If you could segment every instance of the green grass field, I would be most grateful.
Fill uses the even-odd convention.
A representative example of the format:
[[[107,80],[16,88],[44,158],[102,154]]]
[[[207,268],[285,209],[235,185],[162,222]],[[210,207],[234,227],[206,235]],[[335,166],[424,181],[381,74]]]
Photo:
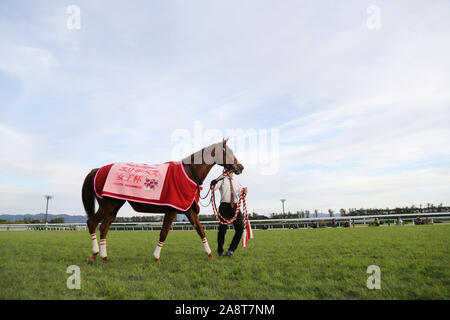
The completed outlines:
[[[108,238],[108,252],[110,263],[105,265],[100,258],[93,264],[88,264],[87,259],[91,250],[91,241],[88,232],[74,231],[0,231],[0,299],[250,299],[449,299],[450,279],[449,262],[450,225],[397,227],[278,230],[258,230],[254,232],[256,238],[249,240],[248,248],[239,247],[234,258],[216,256],[214,261],[208,261],[199,237],[194,231],[170,231],[161,255],[162,265],[153,263],[152,253],[160,234],[155,231],[110,231]],[[381,290],[369,290],[365,285],[369,276],[366,272],[368,265],[378,265],[381,270]],[[69,265],[79,265],[81,272],[81,290],[69,290],[65,284],[69,275],[66,270]],[[216,231],[208,231],[207,236],[214,253],[216,247]],[[228,231],[226,240],[228,245],[234,231]]]

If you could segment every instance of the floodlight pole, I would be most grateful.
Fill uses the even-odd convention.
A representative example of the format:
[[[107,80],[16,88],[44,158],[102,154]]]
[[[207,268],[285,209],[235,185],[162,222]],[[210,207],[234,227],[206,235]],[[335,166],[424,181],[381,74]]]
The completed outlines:
[[[48,195],[43,196],[47,199],[46,204],[46,211],[44,224],[48,223],[47,222],[48,208],[49,200],[54,197],[50,195]]]
[[[283,214],[285,214],[284,201],[285,203],[286,199],[280,199],[280,200],[282,203]]]

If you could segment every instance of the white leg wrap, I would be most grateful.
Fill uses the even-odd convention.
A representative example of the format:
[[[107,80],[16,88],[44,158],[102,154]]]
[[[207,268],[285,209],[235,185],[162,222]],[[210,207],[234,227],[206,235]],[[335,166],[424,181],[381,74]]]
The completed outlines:
[[[100,255],[102,258],[107,257],[106,243],[106,239],[101,239],[100,242]]]
[[[209,255],[211,253],[211,249],[210,248],[207,240],[206,237],[202,239],[202,240],[204,247],[205,252]]]
[[[98,242],[97,241],[96,235],[94,232],[92,235],[91,233],[91,237],[93,244],[92,251],[95,255],[96,254],[99,252]]]
[[[153,255],[155,259],[159,259],[160,257],[160,253],[162,248],[164,244],[164,243],[159,241],[154,251]]]

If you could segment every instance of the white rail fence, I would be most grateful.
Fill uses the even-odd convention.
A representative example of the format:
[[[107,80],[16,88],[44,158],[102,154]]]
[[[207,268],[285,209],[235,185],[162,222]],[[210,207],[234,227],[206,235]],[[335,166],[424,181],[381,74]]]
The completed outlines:
[[[253,229],[275,229],[298,228],[307,228],[315,226],[320,227],[322,222],[329,226],[334,219],[336,227],[344,226],[347,221],[349,226],[366,226],[373,222],[376,217],[381,223],[389,225],[394,224],[399,216],[404,223],[413,223],[418,216],[428,224],[433,223],[436,219],[439,221],[446,220],[450,221],[450,212],[435,212],[433,213],[426,213],[378,215],[352,216],[321,217],[315,218],[272,219],[250,220]],[[0,224],[0,231],[35,230],[87,230],[86,223],[61,223],[59,224]],[[126,223],[112,223],[110,230],[160,230],[163,222],[128,222]],[[193,226],[187,222],[174,222],[172,226],[172,230],[193,230]],[[200,221],[206,230],[217,230],[219,225],[217,221]]]

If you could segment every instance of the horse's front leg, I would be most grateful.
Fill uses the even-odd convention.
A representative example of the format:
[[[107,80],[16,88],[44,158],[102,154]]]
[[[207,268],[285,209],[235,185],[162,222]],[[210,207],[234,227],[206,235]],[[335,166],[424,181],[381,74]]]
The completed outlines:
[[[212,253],[207,240],[206,237],[203,226],[201,224],[198,216],[192,208],[186,213],[186,215],[191,223],[194,227],[202,240],[203,245],[205,251],[208,255],[209,260],[214,260]]]
[[[155,262],[160,263],[161,263],[160,258],[160,253],[166,239],[168,233],[177,213],[176,211],[170,211],[165,214],[162,229],[161,229],[159,241],[153,253],[154,259],[155,257]]]

